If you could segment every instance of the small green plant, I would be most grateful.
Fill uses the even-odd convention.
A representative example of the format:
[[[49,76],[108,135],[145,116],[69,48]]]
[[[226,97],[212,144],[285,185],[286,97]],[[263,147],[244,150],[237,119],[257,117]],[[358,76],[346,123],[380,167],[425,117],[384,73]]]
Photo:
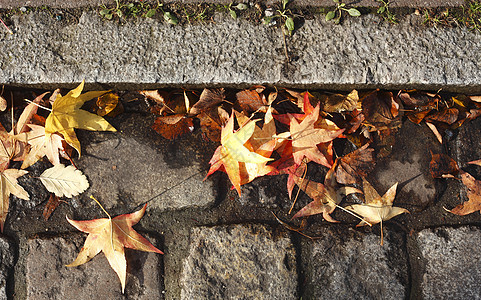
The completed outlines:
[[[289,0],[282,0],[281,5],[281,9],[277,10],[277,14],[271,15],[273,16],[268,16],[264,17],[263,22],[266,25],[270,24],[270,23],[276,19],[278,19],[282,20],[283,24],[282,26],[283,32],[290,36],[293,32],[295,28],[295,25],[294,20],[295,16],[293,14],[290,9],[287,9],[287,5],[289,2]]]
[[[463,6],[463,17],[460,21],[467,27],[472,30],[474,30],[481,31],[481,2],[475,1],[468,1],[468,3],[467,7]]]
[[[158,9],[162,12],[164,20],[170,24],[177,25],[178,21],[177,17],[170,12],[163,11],[163,4],[158,1],[157,2],[156,6],[152,6],[152,5],[141,2],[136,2],[122,3],[121,0],[116,0],[116,6],[113,8],[108,8],[105,6],[101,6],[102,8],[99,13],[101,17],[110,20],[115,16],[121,19],[124,19],[130,17],[136,17],[140,16],[144,17],[149,18],[153,17],[157,12]]]
[[[389,8],[390,1],[388,0],[377,0],[380,4],[380,6],[377,11],[377,14],[381,15],[384,19],[385,20],[391,23],[396,24],[398,23],[398,21],[395,15],[395,14],[392,13]]]
[[[361,15],[360,11],[355,8],[350,8],[346,7],[346,4],[341,2],[340,0],[333,0],[333,1],[336,5],[335,9],[331,11],[329,11],[326,15],[326,21],[334,20],[332,21],[336,24],[339,24],[341,20],[342,16],[342,12],[345,11],[351,16],[353,17],[357,17]]]
[[[230,4],[224,6],[229,12],[229,13],[233,19],[237,19],[237,14],[236,10],[241,10],[239,11],[246,10],[248,7],[248,5],[244,3],[240,3],[234,6],[233,5],[232,1]]]

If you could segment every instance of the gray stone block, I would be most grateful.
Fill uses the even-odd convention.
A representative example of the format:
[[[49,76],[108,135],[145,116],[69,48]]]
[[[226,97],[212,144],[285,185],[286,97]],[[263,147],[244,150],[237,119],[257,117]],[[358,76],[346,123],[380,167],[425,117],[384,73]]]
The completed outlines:
[[[376,168],[372,173],[382,188],[377,191],[382,195],[394,184],[398,181],[397,196],[393,206],[400,206],[412,209],[419,210],[434,202],[437,196],[441,194],[441,186],[431,175],[429,169],[431,158],[431,150],[434,154],[443,152],[442,146],[437,140],[432,132],[425,124],[417,125],[407,120],[402,125],[395,137],[395,144],[393,145],[391,154],[384,160],[378,161]]]
[[[398,25],[382,23],[375,14],[356,18],[347,18],[342,25],[336,25],[331,22],[326,22],[322,17],[309,20],[295,33],[289,43],[290,51],[297,58],[289,69],[285,70],[281,82],[287,84],[291,83],[324,86],[330,88],[354,87],[389,88],[411,87],[449,90],[452,86],[476,88],[479,92],[478,64],[481,54],[470,51],[481,44],[480,35],[462,28],[438,28],[422,26],[422,16],[410,15]],[[472,88],[470,92],[475,92]]]
[[[471,227],[449,228],[443,227],[441,228],[424,230],[419,233],[416,238],[425,263],[425,272],[422,278],[422,291],[424,299],[479,299],[481,294],[481,269],[478,264],[481,259],[481,252],[479,245],[481,242],[481,232],[479,228]]]
[[[202,161],[203,150],[200,142],[192,138],[187,141],[175,141],[175,148],[149,127],[153,122],[151,118],[139,117],[134,114],[125,113],[116,118],[116,126],[120,133],[114,134],[96,132],[92,133],[85,132],[81,141],[85,147],[82,156],[78,162],[78,166],[88,178],[91,186],[82,196],[92,205],[97,205],[92,201],[86,199],[91,194],[103,203],[107,209],[117,206],[126,204],[130,207],[134,207],[143,203],[162,193],[164,193],[149,203],[149,209],[156,209],[160,210],[207,206],[214,203],[217,194],[212,180],[202,181],[206,173],[207,163],[203,166]]]
[[[221,85],[242,87],[261,83],[318,88],[340,89],[381,87],[388,88],[410,87],[432,89],[481,91],[479,68],[481,40],[479,33],[462,28],[445,28],[423,27],[422,16],[408,16],[400,25],[384,24],[376,15],[367,15],[357,18],[347,18],[341,26],[325,21],[323,15],[304,22],[287,41],[292,60],[290,64],[286,64],[281,30],[244,20],[234,20],[225,14],[216,15],[215,21],[197,25],[173,26],[155,20],[138,18],[122,25],[102,20],[95,11],[82,13],[77,23],[65,24],[53,18],[48,13],[40,12],[12,16],[14,35],[0,33],[0,84],[32,85],[51,88],[59,84],[65,85],[85,79],[89,83],[102,83],[123,89],[149,85],[156,87],[174,85],[192,86]]]
[[[384,245],[380,246],[380,237],[374,234],[363,234],[357,231],[343,227],[344,230],[332,226],[323,229],[317,235],[321,239],[305,243],[302,257],[305,270],[306,284],[303,288],[304,292],[303,299],[401,299],[407,298],[408,278],[408,263],[405,245],[404,237],[385,228]]]
[[[0,300],[7,300],[7,280],[12,270],[11,269],[14,263],[14,255],[13,250],[8,240],[4,238],[0,238]]]
[[[69,268],[65,266],[74,260],[83,244],[85,238],[78,236],[66,239],[59,237],[48,239],[37,238],[28,241],[28,252],[26,260],[26,271],[27,299],[35,300],[46,299],[89,299],[163,299],[161,262],[162,258],[159,254],[130,250],[126,250],[127,266],[127,276],[125,294],[121,294],[121,286],[118,277],[109,264],[102,252],[85,264],[77,267]],[[150,239],[154,244],[156,242]]]
[[[182,290],[181,299],[296,299],[297,285],[297,280],[295,250],[289,238],[285,233],[278,236],[265,226],[257,225],[236,225],[234,226],[224,226],[193,228],[191,235],[191,242],[188,256],[184,262],[184,267],[181,280]]]

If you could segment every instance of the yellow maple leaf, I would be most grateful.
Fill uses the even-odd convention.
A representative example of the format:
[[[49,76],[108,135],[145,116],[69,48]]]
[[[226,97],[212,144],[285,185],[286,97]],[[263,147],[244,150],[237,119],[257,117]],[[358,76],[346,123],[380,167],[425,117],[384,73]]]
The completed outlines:
[[[76,149],[79,154],[81,153],[80,144],[75,133],[74,128],[96,131],[116,131],[116,129],[107,122],[104,118],[81,109],[82,105],[87,101],[100,96],[109,91],[92,91],[81,94],[84,84],[84,80],[82,83],[76,88],[70,91],[64,96],[58,95],[52,106],[52,110],[45,122],[45,131],[47,139],[51,134],[58,133],[62,134],[66,142],[74,148]]]
[[[101,251],[103,251],[110,265],[120,279],[123,293],[125,288],[127,261],[125,260],[124,248],[128,248],[138,250],[163,254],[163,252],[156,248],[146,239],[134,230],[132,226],[138,223],[144,214],[147,206],[146,203],[142,209],[133,213],[120,215],[113,218],[101,207],[109,218],[80,221],[72,220],[67,217],[68,222],[82,232],[89,233],[84,245],[74,262],[66,266],[73,267],[81,265],[87,262],[97,255]]]

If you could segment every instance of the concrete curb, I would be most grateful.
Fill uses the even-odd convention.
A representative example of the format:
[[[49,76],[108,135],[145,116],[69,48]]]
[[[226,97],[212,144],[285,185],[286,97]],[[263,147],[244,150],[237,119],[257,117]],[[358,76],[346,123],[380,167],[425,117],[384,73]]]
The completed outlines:
[[[221,85],[231,87],[244,87],[254,84],[261,84],[342,90],[380,88],[420,88],[434,90],[438,89],[475,92],[481,92],[479,68],[481,40],[480,34],[463,28],[438,28],[422,26],[422,16],[410,15],[399,25],[384,24],[377,16],[368,15],[357,18],[347,18],[342,25],[335,25],[319,17],[305,22],[287,42],[291,62],[286,63],[282,31],[277,28],[254,24],[245,20],[234,20],[223,14],[216,15],[215,22],[208,22],[197,25],[173,26],[155,20],[140,18],[122,25],[112,21],[104,21],[93,10],[82,13],[77,23],[65,25],[44,11],[12,16],[14,35],[0,33],[0,84],[25,85],[47,88],[79,82],[84,79],[90,83],[100,83],[109,87],[121,89],[142,87],[147,88],[173,86],[204,86]]]

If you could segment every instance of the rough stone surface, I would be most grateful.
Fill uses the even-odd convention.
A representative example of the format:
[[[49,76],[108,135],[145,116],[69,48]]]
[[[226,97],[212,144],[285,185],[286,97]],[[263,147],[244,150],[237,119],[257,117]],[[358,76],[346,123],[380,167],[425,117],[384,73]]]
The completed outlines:
[[[382,24],[377,16],[371,15],[346,19],[342,26],[327,22],[321,16],[306,21],[287,42],[292,62],[286,66],[282,33],[278,29],[243,20],[235,20],[225,15],[217,15],[215,23],[205,23],[201,25],[173,26],[150,19],[140,19],[120,25],[116,22],[107,22],[100,19],[96,12],[84,12],[76,24],[63,24],[44,12],[12,16],[14,35],[0,33],[0,84],[29,84],[46,87],[85,80],[91,83],[97,82],[114,85],[120,83],[136,85],[213,85],[244,86],[263,83],[338,89],[384,87],[388,88],[407,87],[437,89],[470,88],[470,92],[481,91],[479,68],[481,40],[479,33],[461,28],[442,28],[422,27],[422,16],[409,16],[400,25]]]
[[[408,281],[408,264],[404,239],[402,235],[385,229],[384,246],[380,246],[380,236],[373,234],[364,234],[344,227],[344,231],[331,227],[326,227],[316,236],[320,236],[319,240],[307,242],[302,253],[303,264],[305,268],[306,284],[303,288],[303,299],[405,299],[407,295]]]
[[[14,8],[22,6],[29,6],[34,7],[47,5],[51,7],[70,8],[80,7],[85,6],[112,5],[116,4],[114,0],[0,0],[0,8]],[[398,0],[396,1],[390,1],[390,7],[416,7],[459,6],[463,4],[464,0]],[[330,0],[292,0],[290,6],[333,6],[333,2]],[[164,0],[163,3],[181,2],[184,3],[203,3],[226,4],[232,3],[230,0]],[[351,4],[356,7],[378,7],[380,3],[373,0],[354,0],[350,1],[343,1],[347,4]],[[268,5],[277,4],[275,0],[268,0],[266,1],[257,1]],[[152,0],[147,0],[143,2],[156,2]]]
[[[101,253],[85,264],[78,267],[70,268],[65,266],[74,260],[84,242],[84,237],[78,237],[65,239],[60,237],[48,239],[32,239],[28,241],[28,255],[26,259],[26,271],[27,299],[79,299],[163,299],[162,287],[161,256],[155,253],[149,253],[138,251],[126,250],[127,264],[127,276],[125,294],[122,294],[119,280],[116,274],[111,268],[105,256]]]
[[[479,142],[479,138],[481,135],[481,119],[479,118],[472,121],[466,123],[459,129],[459,133],[457,135],[449,145],[452,150],[450,154],[458,163],[463,169],[471,174],[477,179],[481,179],[481,169],[477,166],[468,164],[468,162],[476,160],[481,159],[481,146]]]
[[[182,299],[296,299],[297,279],[295,252],[290,240],[285,234],[275,237],[273,232],[263,226],[249,225],[238,225],[236,226],[223,226],[194,228],[191,235],[191,242],[188,257],[185,261],[181,282],[182,286]]]
[[[14,261],[14,255],[12,251],[10,243],[4,238],[0,238],[0,300],[7,300],[6,286],[7,284],[7,278],[11,272],[11,268],[13,267]]]
[[[424,299],[479,299],[481,292],[481,286],[479,283],[481,279],[481,269],[478,264],[481,259],[481,252],[479,245],[481,242],[481,232],[479,228],[469,227],[452,228],[442,227],[433,230],[427,229],[420,232],[417,237],[418,244],[426,265],[424,275],[422,278],[422,291]]]
[[[376,16],[368,15],[358,18],[347,18],[342,26],[337,26],[322,19],[307,20],[304,26],[295,33],[289,43],[291,53],[298,58],[283,75],[282,82],[310,85],[316,83],[329,86],[348,85],[371,87],[392,87],[407,86],[448,88],[453,85],[460,87],[475,87],[479,90],[477,74],[479,53],[468,54],[469,45],[481,43],[479,35],[460,28],[455,29],[422,27],[420,16],[412,15],[396,26],[379,22]]]
[[[151,120],[132,115],[119,117],[116,126],[120,133],[114,134],[90,133],[81,140],[85,142],[85,150],[78,164],[91,183],[90,190],[83,194],[87,197],[92,193],[108,207],[127,205],[132,208],[164,193],[150,202],[149,209],[180,209],[188,207],[201,207],[211,204],[215,201],[216,195],[212,180],[203,181],[206,172],[202,169],[207,166],[202,166],[200,143],[196,145],[196,141],[184,142],[177,140],[174,147],[162,138],[150,128]],[[87,201],[94,205],[93,201]]]
[[[383,188],[379,192],[381,196],[390,187],[397,182],[399,183],[397,191],[397,199],[394,204],[411,205],[418,209],[425,207],[434,201],[439,194],[435,180],[431,175],[429,171],[429,165],[431,158],[430,152],[437,153],[442,153],[442,149],[441,145],[436,139],[434,135],[425,124],[420,126],[406,120],[395,137],[395,144],[393,145],[392,152],[386,161],[379,161],[373,175]]]

